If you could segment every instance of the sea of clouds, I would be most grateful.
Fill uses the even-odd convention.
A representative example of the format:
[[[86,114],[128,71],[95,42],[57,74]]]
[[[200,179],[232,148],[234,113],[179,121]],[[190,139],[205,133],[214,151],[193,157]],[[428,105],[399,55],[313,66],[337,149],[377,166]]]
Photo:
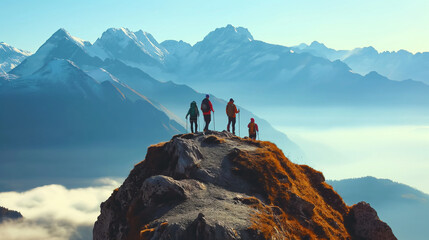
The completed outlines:
[[[0,238],[3,240],[69,240],[87,240],[92,239],[92,231],[93,225],[100,213],[100,204],[110,196],[114,189],[120,186],[120,182],[112,179],[100,179],[95,182],[93,187],[68,189],[61,185],[48,185],[39,187],[23,192],[4,192],[0,193],[0,205],[9,209],[18,211],[25,217],[21,220],[15,221],[7,221],[0,224]]]

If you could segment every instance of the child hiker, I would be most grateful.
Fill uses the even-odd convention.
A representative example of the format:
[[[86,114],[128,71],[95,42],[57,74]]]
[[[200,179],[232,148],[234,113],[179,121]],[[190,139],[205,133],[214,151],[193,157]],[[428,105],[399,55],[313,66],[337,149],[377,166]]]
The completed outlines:
[[[251,122],[248,124],[249,132],[249,138],[252,138],[250,139],[256,140],[257,131],[258,133],[259,131],[258,126],[255,122],[254,118],[251,118]]]

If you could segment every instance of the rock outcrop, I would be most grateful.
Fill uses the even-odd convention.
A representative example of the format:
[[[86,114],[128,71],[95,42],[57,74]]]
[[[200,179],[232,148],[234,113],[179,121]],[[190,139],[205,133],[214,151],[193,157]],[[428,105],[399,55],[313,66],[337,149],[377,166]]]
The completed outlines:
[[[349,207],[325,180],[323,174],[305,165],[297,165],[288,160],[273,143],[239,138],[227,132],[212,132],[208,134],[186,134],[174,136],[171,141],[149,147],[145,160],[137,164],[119,189],[114,190],[109,199],[101,205],[101,213],[94,227],[93,234],[95,240],[124,239],[306,239],[396,239],[389,226],[379,219],[376,212],[366,202]]]
[[[0,223],[7,220],[14,220],[23,218],[23,216],[19,212],[11,210],[8,209],[0,206]]]

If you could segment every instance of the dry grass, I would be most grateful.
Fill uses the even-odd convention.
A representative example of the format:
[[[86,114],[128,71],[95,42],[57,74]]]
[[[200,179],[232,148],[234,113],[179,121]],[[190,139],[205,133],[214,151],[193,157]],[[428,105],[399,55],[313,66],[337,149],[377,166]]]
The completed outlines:
[[[225,143],[225,140],[218,137],[214,135],[210,135],[206,137],[203,141],[204,144],[218,144]]]
[[[328,185],[324,181],[323,174],[307,166],[302,166],[294,164],[285,157],[281,150],[270,142],[252,142],[261,146],[255,151],[248,152],[237,150],[230,155],[231,159],[234,165],[233,171],[247,180],[255,187],[255,191],[265,197],[265,204],[260,203],[252,205],[257,210],[253,217],[253,224],[251,228],[259,233],[266,239],[277,239],[281,236],[285,236],[289,239],[349,239],[350,237],[344,225],[343,217],[349,210],[339,195]],[[272,209],[282,209],[276,211]]]
[[[145,225],[141,230],[140,233],[139,240],[150,240],[153,236],[157,230],[160,231],[164,230],[168,224],[168,222],[164,222],[156,226]]]

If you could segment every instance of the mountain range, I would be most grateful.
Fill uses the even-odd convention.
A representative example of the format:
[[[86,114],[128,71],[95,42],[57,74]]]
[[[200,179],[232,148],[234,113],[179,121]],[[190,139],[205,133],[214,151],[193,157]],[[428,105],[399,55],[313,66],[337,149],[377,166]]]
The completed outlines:
[[[275,112],[281,111],[286,106],[364,106],[419,107],[429,103],[429,86],[417,81],[393,81],[373,71],[364,76],[354,73],[348,65],[338,60],[334,61],[304,52],[300,53],[293,48],[270,44],[255,39],[247,29],[230,25],[215,30],[193,46],[182,41],[167,40],[159,44],[151,34],[141,31],[133,32],[125,28],[109,29],[93,44],[73,36],[63,29],[57,31],[32,55],[28,57],[19,65],[0,77],[0,90],[3,106],[10,114],[2,116],[2,126],[8,135],[0,140],[10,148],[3,147],[6,159],[17,158],[10,147],[15,143],[21,146],[33,143],[49,145],[62,142],[54,140],[59,136],[70,146],[84,136],[118,142],[121,137],[105,137],[117,128],[117,135],[134,137],[138,133],[132,129],[142,129],[139,134],[145,139],[151,138],[153,131],[164,137],[174,132],[183,131],[179,125],[186,126],[184,116],[191,101],[200,102],[210,92],[216,113],[212,126],[221,129],[225,127],[227,119],[223,111],[227,103],[223,99],[234,98],[241,109],[238,129],[241,136],[245,135],[247,122],[253,116],[261,129],[261,138],[277,143],[288,156],[301,156],[300,149],[283,134],[273,128],[269,123],[245,109],[263,107]],[[123,119],[146,118],[145,110],[159,114],[146,124],[140,121],[129,124]],[[74,95],[74,100],[56,101],[56,96]],[[64,107],[66,103],[70,104],[80,98],[78,107]],[[36,101],[24,94],[27,90],[38,96]],[[99,111],[103,109],[109,113],[98,114],[87,106],[92,106]],[[161,122],[161,129],[143,130],[146,125],[158,127]],[[51,116],[58,118],[54,124],[44,122]],[[89,129],[99,132],[99,137],[94,136]],[[68,112],[57,116],[59,109]],[[43,154],[40,158],[56,159]],[[142,116],[134,117],[135,111],[140,112]],[[107,157],[120,156],[110,152]],[[144,152],[131,154],[135,158]],[[22,159],[29,157],[21,151]],[[32,103],[44,109],[33,108]],[[44,133],[44,127],[53,129]],[[117,120],[122,124],[112,124]],[[27,139],[20,143],[17,139]],[[48,113],[48,109],[57,109]],[[52,97],[49,102],[45,97]],[[69,129],[62,132],[60,128]],[[81,124],[89,124],[86,128]],[[109,114],[117,116],[112,118]]]
[[[424,106],[429,102],[428,98],[429,86],[413,80],[425,81],[427,68],[426,53],[412,55],[404,51],[379,53],[371,47],[349,51],[329,49],[324,45],[314,41],[310,46],[303,44],[296,47],[287,47],[265,43],[254,39],[246,28],[229,26],[217,29],[207,35],[204,39],[193,46],[183,41],[168,40],[160,43],[149,33],[142,31],[133,32],[125,28],[108,29],[93,44],[70,35],[66,37],[72,45],[57,46],[62,51],[56,51],[54,56],[71,60],[86,71],[88,66],[103,67],[102,61],[111,59],[119,61],[130,67],[138,68],[152,77],[160,81],[186,84],[201,92],[206,92],[208,88],[212,94],[227,99],[233,96],[241,101],[243,106],[250,108],[256,105],[283,106],[305,105],[310,106]],[[10,72],[11,74],[24,75],[36,70],[42,61],[33,60],[34,66],[23,64]],[[404,68],[411,71],[401,73],[404,77],[398,77],[383,70],[378,65],[393,71]],[[62,28],[50,38],[61,37]],[[43,50],[49,52],[51,45],[47,41]],[[391,81],[388,77],[395,79],[404,81]],[[423,77],[414,77],[413,73]]]
[[[27,51],[21,50],[13,47],[3,42],[0,42],[0,75],[4,75],[5,74],[18,65],[27,57],[31,55],[31,53]]]
[[[182,41],[169,40],[159,44],[154,38],[150,38],[151,44],[156,50],[149,54],[147,49],[142,48],[136,35],[126,29],[119,31],[123,39],[128,38],[126,47],[116,57],[129,65],[139,68],[158,80],[187,84],[201,91],[208,89],[216,95],[225,98],[234,96],[242,102],[244,106],[251,107],[256,105],[283,106],[288,105],[333,106],[422,106],[428,103],[429,86],[420,82],[411,80],[403,81],[393,81],[373,71],[363,76],[354,72],[347,64],[339,60],[331,62],[329,59],[306,53],[295,52],[293,48],[270,44],[261,41],[255,40],[247,29],[230,25],[211,32],[201,41],[192,46]],[[121,47],[120,43],[116,45],[108,44],[110,39],[104,33],[101,38],[96,41],[97,48],[112,54],[116,52],[108,49]],[[133,59],[136,54],[148,57],[152,56],[153,61],[146,61]],[[135,54],[129,54],[134,49]],[[101,51],[91,51],[94,54]]]
[[[186,131],[183,127],[175,121],[169,118],[168,114],[145,97],[140,95],[124,85],[107,81],[99,82],[88,75],[69,60],[61,59],[52,59],[31,75],[4,80],[0,89],[0,107],[2,111],[0,121],[1,136],[0,141],[0,173],[2,180],[7,179],[11,182],[15,179],[83,177],[106,176],[117,176],[123,174],[128,165],[132,165],[136,155],[145,153],[147,147],[156,139],[161,141],[167,139],[172,135]],[[118,161],[119,156],[123,156],[126,161]]]
[[[165,140],[172,135],[185,131],[184,117],[191,101],[201,101],[206,95],[197,92],[190,87],[169,82],[160,82],[141,70],[124,63],[125,61],[118,52],[122,52],[121,46],[129,46],[138,40],[136,45],[143,54],[154,57],[148,53],[158,48],[142,48],[142,35],[149,41],[154,38],[149,34],[141,32],[124,34],[128,37],[134,36],[129,43],[119,44],[116,52],[112,50],[107,51],[105,37],[112,38],[121,43],[125,29],[109,29],[94,45],[73,36],[63,29],[59,29],[37,51],[8,73],[0,77],[0,102],[2,108],[0,149],[3,178],[19,177],[24,178],[53,176],[78,177],[100,176],[104,174],[110,176],[123,175],[132,163],[145,153],[147,146],[158,141]],[[264,137],[273,140],[289,154],[299,153],[300,149],[283,134],[273,128],[265,121],[245,109],[241,109],[241,117],[245,119],[255,118],[264,130]],[[225,127],[227,118],[223,112],[227,102],[212,95],[211,99],[215,109],[221,112],[216,119],[218,129]],[[101,161],[107,163],[96,168],[90,167]],[[46,164],[51,169],[61,169],[46,173]],[[128,159],[125,163],[117,162],[119,158]],[[92,55],[103,50],[106,55]]]
[[[411,53],[405,50],[378,52],[375,48],[371,47],[356,48],[352,50],[337,50],[326,47],[324,44],[314,41],[310,45],[302,44],[293,48],[295,52],[304,53],[309,53],[313,55],[329,59],[331,61],[340,60],[345,63],[355,72],[364,75],[374,71],[393,80],[399,80],[397,81],[411,79],[423,82],[429,85],[429,53],[427,52]]]

